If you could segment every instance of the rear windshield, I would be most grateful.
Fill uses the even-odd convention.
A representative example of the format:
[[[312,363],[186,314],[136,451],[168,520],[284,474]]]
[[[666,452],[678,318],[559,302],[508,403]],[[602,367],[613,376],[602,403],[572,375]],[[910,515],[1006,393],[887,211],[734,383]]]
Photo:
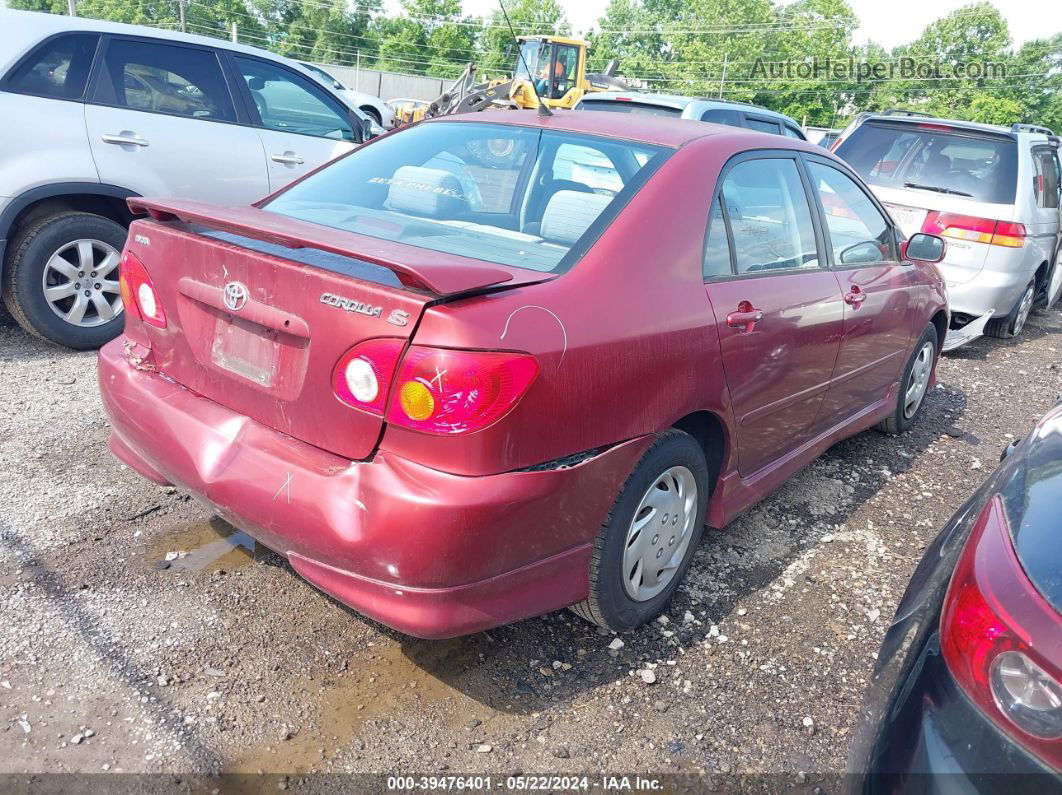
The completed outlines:
[[[845,160],[870,184],[887,187],[920,189],[992,203],[1009,204],[1014,202],[1017,177],[1017,145],[1012,139],[944,131],[927,124],[890,124],[869,122],[860,126],[837,148],[836,153]]]
[[[669,117],[680,117],[683,110],[679,108],[622,100],[591,100],[581,102],[578,106],[579,110],[607,111],[637,115],[647,115]]]
[[[645,144],[506,125],[456,122],[423,124],[392,134],[339,160],[298,183],[264,206],[266,210],[335,228],[444,253],[545,272],[564,271],[584,252],[670,150]]]

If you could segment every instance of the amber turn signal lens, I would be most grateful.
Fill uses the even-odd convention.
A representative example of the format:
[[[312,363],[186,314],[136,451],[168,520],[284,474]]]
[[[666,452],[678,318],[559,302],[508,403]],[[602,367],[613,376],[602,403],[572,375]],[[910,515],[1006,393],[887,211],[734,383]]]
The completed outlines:
[[[432,415],[435,409],[435,401],[429,389],[421,381],[411,380],[402,385],[399,396],[402,409],[409,418],[418,421],[427,419]]]

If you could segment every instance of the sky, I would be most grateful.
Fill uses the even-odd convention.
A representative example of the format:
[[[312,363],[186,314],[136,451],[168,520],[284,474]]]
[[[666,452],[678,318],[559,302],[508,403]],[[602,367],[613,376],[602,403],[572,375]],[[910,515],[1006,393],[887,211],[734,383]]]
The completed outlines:
[[[871,39],[888,48],[915,40],[929,23],[955,9],[968,4],[973,0],[858,0],[847,0],[862,23],[853,40],[859,45]],[[1034,38],[1046,37],[1062,30],[1062,4],[1056,0],[1010,0],[995,3],[1007,20],[1011,35],[1017,45]],[[593,27],[608,5],[608,0],[559,0],[576,32],[585,32]],[[464,12],[478,16],[485,16],[498,8],[497,0],[463,0]],[[386,0],[387,9],[398,8],[397,0]]]

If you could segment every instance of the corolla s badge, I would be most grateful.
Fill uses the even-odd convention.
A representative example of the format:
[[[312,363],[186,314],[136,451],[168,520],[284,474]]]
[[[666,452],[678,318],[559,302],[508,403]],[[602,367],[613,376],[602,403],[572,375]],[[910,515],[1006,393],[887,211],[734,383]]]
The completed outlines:
[[[249,292],[247,287],[241,283],[233,281],[225,285],[223,293],[223,300],[226,307],[231,311],[240,311],[246,304],[249,297]]]
[[[384,308],[378,306],[374,306],[355,300],[342,297],[326,292],[319,297],[321,303],[348,311],[374,317],[380,317]]]

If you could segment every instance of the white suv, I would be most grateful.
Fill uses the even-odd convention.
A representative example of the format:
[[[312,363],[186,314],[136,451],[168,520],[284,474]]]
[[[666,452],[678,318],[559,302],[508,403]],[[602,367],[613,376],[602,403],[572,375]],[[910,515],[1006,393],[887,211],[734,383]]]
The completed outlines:
[[[368,135],[369,120],[340,95],[313,79],[297,63],[260,50],[212,39],[114,23],[30,12],[0,10],[0,135],[0,281],[6,306],[22,327],[46,339],[77,349],[95,348],[119,334],[122,322],[117,266],[131,217],[124,201],[131,196],[173,195],[227,205],[250,204],[358,144]]]

